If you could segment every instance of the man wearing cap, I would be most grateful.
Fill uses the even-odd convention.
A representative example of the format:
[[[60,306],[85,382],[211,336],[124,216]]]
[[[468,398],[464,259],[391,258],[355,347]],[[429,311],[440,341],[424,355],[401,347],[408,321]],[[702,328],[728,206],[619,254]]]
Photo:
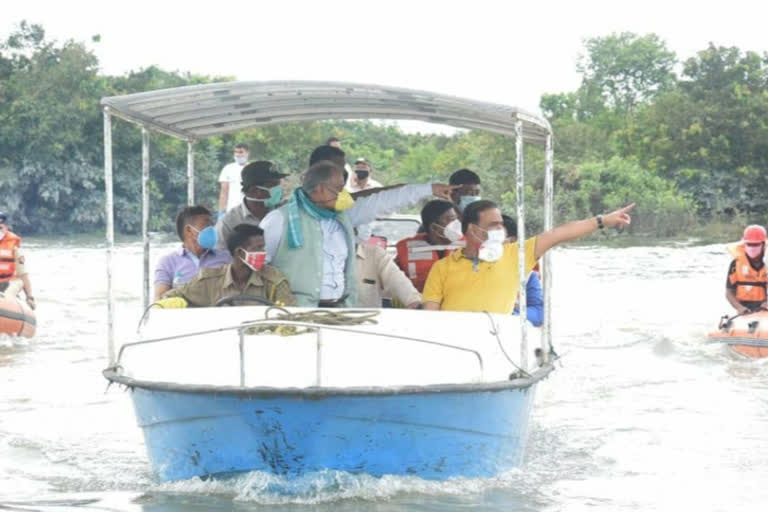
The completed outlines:
[[[364,158],[358,158],[355,162],[354,172],[349,176],[349,180],[346,185],[347,190],[352,193],[370,189],[382,187],[382,184],[371,178],[372,167],[368,161]]]
[[[226,250],[226,241],[232,232],[235,226],[242,224],[258,225],[268,212],[277,207],[282,202],[283,190],[280,182],[287,174],[279,173],[274,163],[267,161],[256,161],[248,163],[241,171],[241,190],[245,194],[239,205],[229,210],[226,215],[219,220],[216,227],[218,237],[217,248]]]
[[[242,198],[242,193],[237,185],[240,180],[240,175],[243,168],[249,160],[250,153],[249,146],[244,143],[237,143],[234,148],[234,161],[224,166],[220,174],[219,179],[220,184],[219,209],[217,218],[221,218],[228,210],[238,205]]]
[[[11,232],[7,224],[8,216],[4,213],[0,213],[0,292],[8,297],[16,297],[24,289],[27,304],[33,309],[35,309],[36,303],[31,291],[31,285],[27,271],[24,265],[24,257],[21,253],[21,238],[17,235]]]

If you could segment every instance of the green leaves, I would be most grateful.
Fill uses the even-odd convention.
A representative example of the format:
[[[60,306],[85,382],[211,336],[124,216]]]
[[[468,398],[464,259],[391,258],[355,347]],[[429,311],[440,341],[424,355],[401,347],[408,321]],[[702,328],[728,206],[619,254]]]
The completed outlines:
[[[695,214],[709,220],[722,217],[765,222],[768,202],[768,56],[712,45],[682,63],[680,79],[675,76],[676,57],[658,36],[622,33],[588,39],[578,66],[583,78],[577,91],[542,95],[541,108],[554,127],[556,222],[562,222],[612,209],[632,200],[638,203],[632,230],[666,236],[687,230]],[[47,40],[42,27],[24,22],[0,44],[0,185],[3,191],[3,208],[11,212],[14,227],[24,233],[85,231],[102,228],[104,216],[102,116],[98,100],[104,96],[232,79],[166,71],[152,66],[120,76],[98,75],[98,59],[84,42]],[[452,136],[403,132],[390,122],[331,121],[281,124],[195,142],[196,196],[200,203],[216,210],[221,166],[231,161],[234,143],[248,142],[253,159],[276,160],[294,185],[307,166],[310,152],[332,135],[339,137],[350,161],[363,156],[373,163],[373,177],[384,184],[446,181],[453,171],[467,166],[483,177],[483,196],[499,202],[507,213],[515,213],[515,141],[488,133],[459,131]],[[177,212],[186,204],[186,142],[153,133],[151,137],[151,229],[170,230]],[[139,232],[141,217],[141,135],[138,127],[116,120],[113,125],[115,216],[119,231]],[[525,147],[527,213],[533,233],[542,227],[543,152],[538,148]],[[98,35],[89,44],[99,43]]]
[[[698,215],[706,220],[733,219],[741,223],[743,217],[765,223],[768,201],[764,192],[768,181],[768,57],[712,44],[683,63],[681,79],[677,79],[672,72],[675,62],[674,56],[656,35],[643,36],[624,33],[587,40],[578,69],[583,73],[582,86],[576,92],[542,96],[541,107],[552,120],[556,139],[556,161],[560,170],[564,164],[588,171],[593,162],[603,162],[610,171],[617,156],[628,162],[635,162],[655,179],[665,180],[673,188],[663,193],[653,181],[622,184],[634,190],[657,190],[646,199],[657,216],[676,211],[675,190],[684,196]],[[583,183],[595,199],[595,191],[601,188],[598,183]],[[648,205],[633,197],[638,203],[638,214],[642,216]],[[583,197],[568,207],[574,210],[586,202]]]
[[[655,95],[673,86],[675,81],[673,70],[676,60],[675,55],[656,34],[641,36],[627,32],[588,39],[585,43],[586,53],[581,56],[577,68],[583,75],[582,90],[598,94],[608,108],[622,112],[632,111],[639,104],[650,101]]]

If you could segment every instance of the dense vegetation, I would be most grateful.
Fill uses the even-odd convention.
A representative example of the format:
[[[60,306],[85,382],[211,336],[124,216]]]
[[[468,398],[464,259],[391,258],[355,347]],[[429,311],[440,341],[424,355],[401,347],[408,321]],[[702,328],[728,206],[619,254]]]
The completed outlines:
[[[560,222],[607,210],[632,200],[638,203],[633,231],[662,236],[683,234],[695,224],[766,221],[768,169],[768,56],[712,45],[681,63],[657,36],[622,33],[587,40],[578,67],[583,82],[575,92],[542,95],[541,108],[553,125],[556,138],[556,219]],[[121,76],[103,76],[96,57],[84,42],[47,40],[41,27],[24,23],[0,44],[0,183],[3,193],[0,209],[10,213],[14,227],[21,233],[86,232],[104,225],[101,97],[227,79],[172,72],[151,67]],[[253,157],[271,159],[297,176],[305,167],[310,150],[331,135],[340,137],[350,158],[365,156],[375,164],[375,177],[385,183],[445,180],[454,169],[469,167],[483,175],[485,196],[500,201],[508,211],[514,207],[514,142],[482,132],[459,132],[452,136],[403,133],[395,125],[370,122],[309,122],[266,127],[200,141],[195,146],[197,196],[201,203],[215,206],[219,169],[230,160],[235,141],[250,143]],[[152,229],[170,229],[173,217],[186,201],[186,143],[153,133],[151,151]],[[115,200],[117,228],[125,233],[140,230],[140,130],[119,120],[114,124]],[[532,230],[540,228],[543,152],[533,147],[525,156]]]

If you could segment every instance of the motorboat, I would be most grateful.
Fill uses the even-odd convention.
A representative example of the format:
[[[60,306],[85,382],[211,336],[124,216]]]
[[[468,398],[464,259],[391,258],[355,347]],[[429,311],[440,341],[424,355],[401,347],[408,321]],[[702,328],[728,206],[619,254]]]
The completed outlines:
[[[0,334],[23,337],[34,337],[36,329],[36,316],[33,310],[24,302],[15,297],[6,297],[0,293]]]
[[[353,83],[288,81],[215,83],[103,98],[107,236],[107,348],[109,364],[103,373],[107,380],[129,391],[155,475],[162,481],[225,476],[254,470],[294,476],[327,469],[375,475],[400,474],[439,480],[454,477],[492,477],[518,466],[523,460],[536,387],[553,371],[550,304],[551,266],[547,254],[542,259],[545,308],[544,328],[533,331],[525,320],[525,254],[520,250],[520,316],[397,309],[337,310],[258,306],[161,310],[150,308],[149,229],[149,148],[151,131],[170,135],[187,141],[188,204],[194,204],[194,142],[202,138],[282,122],[330,119],[411,119],[487,131],[515,139],[519,238],[524,239],[523,144],[537,144],[545,149],[545,183],[543,192],[545,230],[552,228],[552,133],[547,120],[521,109],[409,89]],[[113,117],[135,123],[142,128],[143,266],[143,306],[146,314],[139,334],[115,333],[112,258],[114,250],[112,135]],[[529,344],[534,333],[541,339]]]
[[[708,338],[709,342],[726,344],[730,349],[739,354],[752,358],[768,357],[768,311],[760,310],[746,314],[741,314],[730,317],[726,316],[722,317],[717,330],[709,333]]]

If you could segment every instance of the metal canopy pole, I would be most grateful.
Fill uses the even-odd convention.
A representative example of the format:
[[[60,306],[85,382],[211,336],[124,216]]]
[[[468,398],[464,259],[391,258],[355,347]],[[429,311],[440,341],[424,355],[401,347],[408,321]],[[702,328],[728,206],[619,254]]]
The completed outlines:
[[[107,331],[108,355],[110,367],[114,365],[116,357],[114,334],[114,298],[112,274],[114,245],[114,222],[113,199],[113,171],[112,148],[111,117],[108,107],[103,109],[104,122],[104,161],[106,205],[106,235],[107,249],[106,253],[107,267]]]
[[[188,197],[187,202],[188,206],[193,206],[195,202],[195,185],[194,164],[193,141],[188,139],[187,144],[187,168],[188,190]]]
[[[544,322],[541,343],[543,352],[542,357],[545,362],[550,361],[550,352],[552,344],[551,317],[552,310],[551,305],[552,270],[550,250],[543,255],[543,284],[544,306]],[[544,206],[544,232],[549,231],[553,229],[553,137],[551,133],[546,137],[545,156]]]
[[[521,366],[523,370],[528,370],[527,317],[527,307],[526,286],[527,278],[526,273],[525,248],[526,244],[525,231],[524,186],[523,123],[518,119],[515,123],[516,149],[516,188],[518,253],[519,263],[518,267],[519,275],[519,314],[521,330]]]
[[[148,129],[142,126],[142,220],[143,254],[143,309],[145,312],[149,305],[150,295],[150,249],[149,230],[150,208],[150,192],[149,188],[150,170],[150,137]]]

